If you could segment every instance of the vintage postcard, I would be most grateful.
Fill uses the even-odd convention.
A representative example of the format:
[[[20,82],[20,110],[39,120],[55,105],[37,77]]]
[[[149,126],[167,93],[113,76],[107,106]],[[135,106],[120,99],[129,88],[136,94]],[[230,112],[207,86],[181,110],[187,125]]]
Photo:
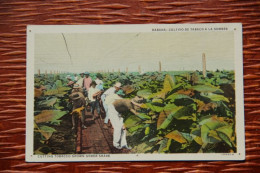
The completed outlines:
[[[179,24],[117,25],[64,25],[50,26],[32,25],[27,27],[27,81],[26,128],[26,162],[83,161],[147,161],[196,160],[245,160],[243,81],[242,36],[242,25],[238,23],[221,24]]]

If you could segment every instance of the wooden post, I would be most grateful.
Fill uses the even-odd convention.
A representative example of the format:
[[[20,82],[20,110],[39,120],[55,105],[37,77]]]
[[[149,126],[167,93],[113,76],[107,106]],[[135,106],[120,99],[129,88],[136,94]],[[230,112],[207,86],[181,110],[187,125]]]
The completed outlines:
[[[141,66],[139,64],[138,69],[139,74],[141,74]]]
[[[126,67],[126,73],[128,73],[128,67]]]
[[[40,77],[40,69],[38,69],[38,74]]]
[[[205,53],[203,53],[202,56],[202,60],[203,72],[203,76],[206,77],[206,60]]]
[[[159,72],[161,72],[161,61],[159,61]]]

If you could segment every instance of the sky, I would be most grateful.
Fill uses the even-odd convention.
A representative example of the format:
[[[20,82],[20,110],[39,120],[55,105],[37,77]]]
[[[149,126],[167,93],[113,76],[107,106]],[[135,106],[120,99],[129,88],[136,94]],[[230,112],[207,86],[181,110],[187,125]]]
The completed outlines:
[[[207,70],[225,69],[226,70],[234,70],[234,34],[231,30],[224,32],[154,32],[132,33],[51,33],[47,33],[35,34],[35,52],[34,56],[35,60],[35,74],[40,70],[41,72],[48,71],[58,71],[78,73],[87,71],[92,72],[97,72],[101,70],[106,71],[118,71],[119,68],[122,73],[127,67],[129,71],[138,71],[138,66],[141,67],[142,72],[151,71],[157,71],[159,67],[159,61],[161,61],[163,71],[199,70],[202,70],[202,54],[205,52],[207,64]]]

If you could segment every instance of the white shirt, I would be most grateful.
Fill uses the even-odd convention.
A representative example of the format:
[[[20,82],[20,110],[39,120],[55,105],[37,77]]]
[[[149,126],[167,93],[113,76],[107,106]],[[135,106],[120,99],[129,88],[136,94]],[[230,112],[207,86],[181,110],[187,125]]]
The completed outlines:
[[[103,81],[99,79],[96,79],[95,81],[97,85],[102,84],[103,84]]]
[[[114,88],[116,87],[112,87],[110,88],[103,93],[103,96],[104,94],[106,98],[108,95],[115,94],[116,89]]]
[[[94,94],[100,91],[100,90],[96,88],[90,87],[88,93],[88,97],[91,102],[95,101],[97,99],[93,98],[93,96]]]
[[[79,81],[76,82],[77,85],[78,83],[80,87],[83,88],[83,79],[85,78],[81,78],[77,80]]]
[[[105,102],[107,105],[108,105],[112,104],[115,100],[122,99],[121,97],[116,94],[110,94],[110,95],[106,97]]]

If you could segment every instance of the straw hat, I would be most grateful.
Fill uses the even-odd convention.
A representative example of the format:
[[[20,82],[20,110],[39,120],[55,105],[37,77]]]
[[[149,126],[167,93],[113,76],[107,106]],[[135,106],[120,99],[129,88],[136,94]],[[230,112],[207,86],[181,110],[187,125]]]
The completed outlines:
[[[66,85],[71,85],[75,83],[72,81],[68,81],[70,82]]]
[[[77,89],[82,88],[78,85],[80,84],[74,84],[73,89]]]
[[[80,99],[80,95],[76,93],[72,95],[71,99],[74,101]]]
[[[121,83],[120,82],[116,82],[114,86],[118,88],[122,87],[121,86]]]

